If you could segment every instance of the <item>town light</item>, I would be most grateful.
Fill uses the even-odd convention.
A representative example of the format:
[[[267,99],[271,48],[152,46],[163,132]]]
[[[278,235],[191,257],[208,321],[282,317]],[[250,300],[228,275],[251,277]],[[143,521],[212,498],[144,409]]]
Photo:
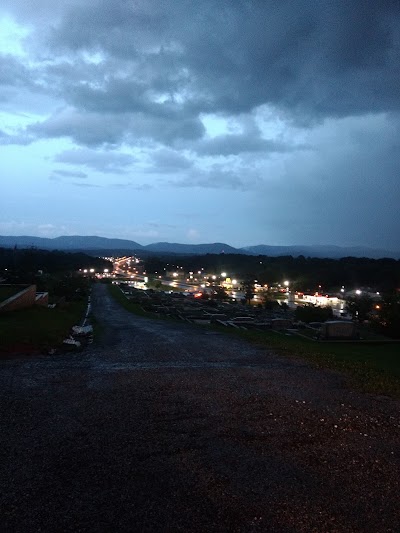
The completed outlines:
[[[288,287],[290,283],[287,279],[285,282],[284,280],[284,284],[287,288]]]
[[[223,277],[227,277],[227,273],[226,272],[222,272],[221,275]]]
[[[360,295],[362,291],[358,289],[356,291],[357,296],[358,295]]]

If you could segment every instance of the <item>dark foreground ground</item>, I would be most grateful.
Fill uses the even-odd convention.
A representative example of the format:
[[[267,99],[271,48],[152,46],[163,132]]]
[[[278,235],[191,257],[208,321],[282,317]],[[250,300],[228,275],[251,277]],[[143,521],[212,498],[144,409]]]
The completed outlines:
[[[307,364],[281,357],[229,337],[189,326],[134,317],[110,300],[104,286],[97,285],[92,298],[96,318],[106,327],[102,340],[82,353],[57,356],[34,356],[0,360],[0,531],[5,532],[112,531],[265,532],[379,532],[400,530],[400,403],[387,398],[364,395],[345,389],[340,376],[310,368]]]

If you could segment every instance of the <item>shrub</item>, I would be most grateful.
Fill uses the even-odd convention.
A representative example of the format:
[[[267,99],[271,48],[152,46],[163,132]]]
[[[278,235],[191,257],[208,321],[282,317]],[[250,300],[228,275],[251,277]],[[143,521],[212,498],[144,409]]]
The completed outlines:
[[[295,318],[302,321],[307,323],[312,322],[323,322],[329,320],[333,318],[333,312],[331,307],[321,307],[310,305],[304,306],[297,306],[295,313]]]

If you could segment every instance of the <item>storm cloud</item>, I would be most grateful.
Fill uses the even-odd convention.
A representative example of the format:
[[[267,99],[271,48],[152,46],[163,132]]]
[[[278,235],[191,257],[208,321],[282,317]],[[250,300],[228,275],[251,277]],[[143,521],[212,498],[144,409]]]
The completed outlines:
[[[120,0],[111,3],[101,0],[84,3],[65,3],[46,33],[41,26],[31,38],[37,41],[36,53],[48,61],[39,68],[30,68],[15,59],[5,58],[0,82],[15,85],[36,76],[36,83],[52,91],[80,113],[87,113],[89,121],[97,113],[104,114],[114,123],[113,114],[126,114],[125,120],[112,128],[114,136],[103,131],[104,143],[129,132],[156,136],[157,128],[167,128],[164,143],[175,136],[192,138],[203,133],[195,118],[201,113],[244,113],[266,103],[278,107],[292,119],[303,121],[321,120],[325,117],[399,110],[399,91],[398,60],[400,49],[399,10],[396,1],[364,2],[339,0],[319,2],[317,10],[311,2],[226,1],[204,0],[194,3],[187,0],[143,1],[135,2]],[[48,128],[61,120],[58,114],[36,130],[40,134],[58,135],[60,128]],[[76,133],[83,125],[69,123],[78,142],[91,142],[93,136]],[[53,13],[44,1],[42,11],[51,18]]]
[[[126,168],[134,163],[135,159],[132,155],[112,152],[103,152],[87,149],[76,149],[64,151],[55,157],[55,162],[64,163],[72,165],[82,165],[101,172],[124,173]]]
[[[91,173],[107,175],[114,192],[131,189],[155,199],[156,191],[174,189],[185,204],[189,189],[205,192],[254,195],[242,209],[246,220],[242,231],[257,236],[258,241],[270,239],[270,227],[275,226],[274,238],[281,242],[310,239],[337,242],[389,242],[395,238],[395,206],[400,201],[398,181],[400,166],[398,137],[400,129],[400,13],[398,0],[323,0],[317,4],[310,1],[232,0],[139,0],[37,1],[33,10],[22,0],[5,0],[0,9],[0,22],[12,20],[19,38],[18,49],[0,40],[0,98],[6,113],[0,133],[0,142],[12,161],[16,150],[27,150],[35,162],[35,146],[55,168],[45,169],[48,176],[91,178]],[[150,201],[143,216],[154,216],[152,210],[160,209],[161,200]],[[113,179],[122,174],[133,175],[133,186]],[[209,205],[210,212],[216,213],[216,205]],[[74,169],[59,169],[60,163]]]
[[[106,56],[128,65],[121,80],[115,68],[103,82],[101,87],[110,97],[109,104],[128,110],[150,104],[152,95],[148,91],[168,95],[162,107],[166,108],[174,102],[174,94],[182,97],[181,107],[189,112],[243,112],[265,103],[277,105],[291,112],[322,117],[398,109],[399,9],[396,1],[375,2],[371,0],[361,3],[356,0],[321,1],[317,10],[311,2],[274,2],[261,0],[233,2],[204,0],[196,3],[186,0],[156,2],[147,0],[139,2],[118,1],[111,3],[103,1],[84,7],[72,7],[49,37],[53,45],[72,54],[84,51],[101,52]],[[92,93],[95,102],[101,95],[98,90],[87,88],[86,98]]]

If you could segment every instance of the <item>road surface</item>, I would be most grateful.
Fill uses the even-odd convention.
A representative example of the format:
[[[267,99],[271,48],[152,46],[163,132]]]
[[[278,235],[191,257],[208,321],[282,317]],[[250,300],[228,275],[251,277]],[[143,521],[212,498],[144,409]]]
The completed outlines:
[[[80,353],[54,356],[26,356],[0,360],[0,491],[0,531],[5,532],[70,532],[75,531],[183,532],[367,532],[400,531],[399,401],[349,391],[338,374],[313,369],[303,362],[286,358],[234,338],[186,324],[157,321],[131,315],[111,300],[104,285],[96,285],[92,297],[94,314],[105,329],[101,339]]]

